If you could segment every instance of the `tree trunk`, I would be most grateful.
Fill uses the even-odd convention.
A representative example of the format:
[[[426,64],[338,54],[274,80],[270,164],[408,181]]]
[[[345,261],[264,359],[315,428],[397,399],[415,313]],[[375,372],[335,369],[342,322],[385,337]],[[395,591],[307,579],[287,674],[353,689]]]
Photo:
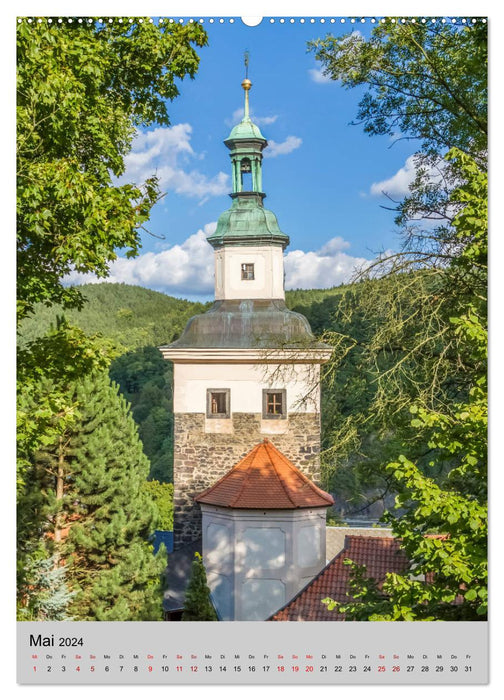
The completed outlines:
[[[60,436],[59,440],[56,490],[57,510],[55,518],[54,538],[55,546],[55,552],[54,565],[56,569],[59,565],[61,554],[62,528],[64,516],[62,509],[62,504],[64,493],[64,474],[65,458],[64,460],[65,451],[63,443],[63,437]]]

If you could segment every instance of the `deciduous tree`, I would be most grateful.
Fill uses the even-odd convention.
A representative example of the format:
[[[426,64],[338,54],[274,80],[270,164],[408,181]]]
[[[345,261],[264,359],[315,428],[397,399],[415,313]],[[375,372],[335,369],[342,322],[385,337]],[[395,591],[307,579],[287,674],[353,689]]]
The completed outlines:
[[[195,75],[200,60],[194,48],[206,45],[206,33],[198,23],[157,23],[147,19],[114,18],[112,23],[74,19],[59,23],[44,18],[41,23],[19,22],[17,48],[18,81],[17,104],[18,311],[20,319],[32,312],[36,302],[77,306],[83,304],[79,291],[63,286],[61,280],[69,271],[92,272],[103,278],[108,274],[108,264],[116,258],[116,248],[125,248],[129,256],[137,255],[140,245],[139,229],[148,220],[150,209],[161,195],[155,177],[143,183],[118,183],[117,178],[124,173],[124,157],[129,152],[135,131],[140,125],[170,124],[166,103],[179,95],[178,81]]]
[[[374,317],[380,309],[383,317],[361,351],[370,368],[376,388],[372,402],[349,426],[361,435],[361,450],[367,429],[376,430],[389,448],[388,456],[382,452],[380,473],[388,487],[396,493],[396,513],[385,513],[383,520],[392,526],[412,562],[410,576],[389,575],[381,591],[365,577],[365,571],[356,567],[353,590],[357,602],[341,607],[350,619],[484,619],[486,612],[486,296],[487,292],[486,63],[486,25],[480,21],[471,27],[461,21],[451,23],[394,20],[378,24],[369,40],[355,32],[342,38],[327,37],[311,44],[326,73],[347,87],[362,85],[367,89],[359,105],[358,120],[369,134],[398,136],[415,142],[417,175],[406,198],[392,207],[403,233],[403,249],[379,259],[366,276],[385,275],[389,285],[372,285],[364,303]]]

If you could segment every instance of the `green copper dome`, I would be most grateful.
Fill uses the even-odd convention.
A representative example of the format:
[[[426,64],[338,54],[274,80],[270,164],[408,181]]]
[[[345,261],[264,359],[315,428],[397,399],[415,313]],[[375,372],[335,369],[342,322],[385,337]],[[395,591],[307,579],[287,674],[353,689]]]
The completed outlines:
[[[242,193],[234,197],[232,206],[220,215],[215,232],[206,239],[214,247],[219,247],[225,244],[236,245],[280,244],[284,249],[289,243],[289,237],[280,230],[275,214],[262,206],[262,195],[255,193]]]
[[[208,242],[215,248],[228,244],[249,246],[266,244],[281,245],[284,249],[289,243],[289,237],[280,230],[277,219],[274,213],[263,207],[263,200],[266,195],[262,192],[262,153],[267,143],[260,130],[250,119],[248,96],[252,83],[247,77],[242,83],[245,93],[244,117],[241,122],[234,127],[224,143],[229,148],[232,167],[232,181],[233,187],[231,195],[233,202],[230,208],[220,215],[215,233],[208,237]]]
[[[228,141],[239,139],[259,139],[263,141],[266,141],[261,132],[258,126],[253,123],[249,117],[245,117],[238,125],[234,126],[227,140]]]

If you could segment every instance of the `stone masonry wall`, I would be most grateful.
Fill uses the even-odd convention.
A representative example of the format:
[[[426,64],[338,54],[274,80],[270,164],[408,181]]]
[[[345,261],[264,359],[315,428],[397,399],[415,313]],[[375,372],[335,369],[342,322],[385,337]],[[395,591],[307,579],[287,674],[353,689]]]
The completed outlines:
[[[201,515],[199,505],[193,500],[196,495],[213,484],[233,467],[242,458],[266,437],[295,465],[318,485],[320,481],[320,415],[311,413],[288,414],[288,431],[282,434],[267,435],[261,432],[261,414],[236,413],[232,415],[233,431],[228,433],[205,433],[205,414],[187,413],[176,413],[174,425],[174,544],[177,549],[201,537]]]

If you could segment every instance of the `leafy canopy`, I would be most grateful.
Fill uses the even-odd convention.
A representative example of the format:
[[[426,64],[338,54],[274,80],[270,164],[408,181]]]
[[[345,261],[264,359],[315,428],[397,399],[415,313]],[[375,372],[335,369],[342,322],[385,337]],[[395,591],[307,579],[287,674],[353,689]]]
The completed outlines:
[[[195,75],[200,60],[194,48],[206,45],[206,34],[198,23],[157,25],[147,19],[125,20],[103,25],[94,22],[30,25],[26,21],[17,25],[17,51],[18,60],[17,101],[18,310],[20,319],[32,312],[37,301],[81,307],[83,299],[78,291],[64,287],[60,280],[73,269],[105,277],[118,248],[125,248],[128,255],[137,255],[140,246],[139,229],[148,219],[150,210],[161,194],[155,177],[142,184],[119,184],[117,178],[124,173],[124,157],[128,153],[137,126],[170,123],[165,100],[173,100],[179,93],[177,81]]]
[[[371,38],[366,39],[357,31],[338,37],[332,35],[310,42],[309,47],[324,66],[324,73],[349,88],[364,84],[366,91],[359,105],[356,122],[364,124],[364,131],[372,135],[386,135],[418,139],[424,152],[437,154],[454,146],[476,157],[486,150],[487,136],[487,26],[482,22],[469,26],[460,20],[455,23],[424,22],[419,17],[414,24],[410,18],[404,23],[397,17],[393,23],[390,19],[374,28]]]
[[[402,235],[402,250],[380,258],[368,276],[384,275],[380,285],[370,285],[371,294],[357,314],[372,326],[359,351],[357,369],[366,365],[376,388],[372,400],[343,426],[343,434],[349,435],[369,465],[378,448],[378,470],[389,492],[397,493],[394,512],[386,512],[382,520],[392,526],[413,566],[407,576],[389,575],[380,590],[361,567],[355,567],[352,592],[356,602],[342,606],[327,598],[328,606],[337,606],[350,619],[484,619],[486,614],[486,435],[487,391],[486,387],[487,189],[486,162],[487,143],[487,33],[484,21],[468,26],[461,21],[448,24],[396,19],[375,26],[369,40],[356,31],[339,38],[328,36],[310,43],[327,74],[347,87],[365,86],[356,119],[370,135],[391,135],[416,142],[415,177],[408,196],[393,206]],[[369,438],[373,431],[380,437],[385,449]],[[347,304],[340,310],[351,316],[356,312]],[[359,463],[352,468],[365,472]]]

